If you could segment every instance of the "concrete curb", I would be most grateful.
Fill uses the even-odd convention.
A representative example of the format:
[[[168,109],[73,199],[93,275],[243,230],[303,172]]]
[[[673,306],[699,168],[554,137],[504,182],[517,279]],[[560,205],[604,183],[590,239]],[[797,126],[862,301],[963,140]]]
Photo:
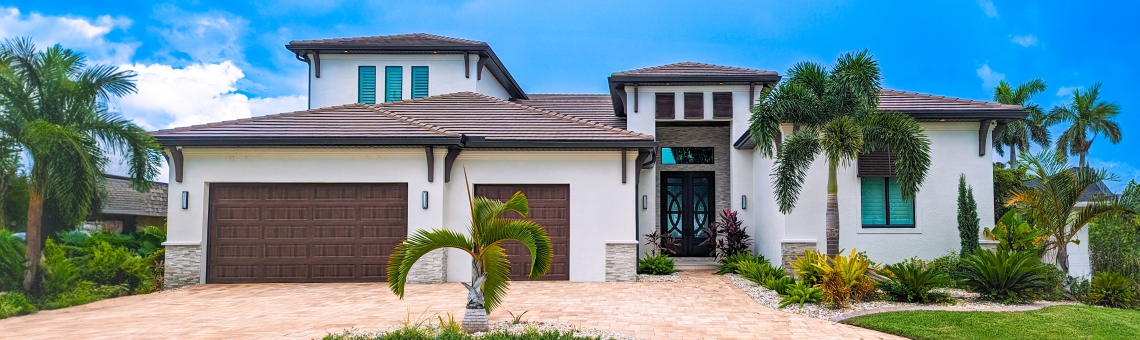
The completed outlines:
[[[1061,305],[1071,305],[1068,303],[1047,302],[1043,303],[993,308],[976,308],[952,306],[910,306],[888,307],[877,308],[853,312],[836,316],[829,320],[838,323],[850,318],[861,316],[888,312],[905,311],[948,311],[971,312],[1014,312],[1038,310],[1047,307]]]

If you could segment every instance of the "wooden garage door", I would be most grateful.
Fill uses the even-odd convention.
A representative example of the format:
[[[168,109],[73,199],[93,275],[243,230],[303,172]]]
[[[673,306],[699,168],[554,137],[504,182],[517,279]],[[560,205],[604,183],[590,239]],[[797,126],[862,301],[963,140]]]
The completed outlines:
[[[387,258],[395,246],[407,235],[407,184],[348,184],[260,183],[256,184],[210,184],[207,282],[212,283],[385,281]]]
[[[569,242],[570,224],[569,185],[475,185],[475,195],[503,201],[508,199],[516,192],[521,191],[528,198],[529,208],[529,218],[545,228],[553,244],[553,258],[551,269],[539,280],[569,280]],[[512,241],[504,244],[511,266],[511,280],[526,280],[531,264],[529,251],[520,243]],[[517,218],[518,214],[510,213],[510,217]]]

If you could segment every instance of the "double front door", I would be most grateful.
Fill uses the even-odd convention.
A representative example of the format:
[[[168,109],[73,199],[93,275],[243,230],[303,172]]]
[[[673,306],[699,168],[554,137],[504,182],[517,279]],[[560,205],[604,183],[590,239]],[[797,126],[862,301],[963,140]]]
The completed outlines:
[[[710,235],[704,230],[713,223],[715,195],[714,172],[694,171],[677,172],[663,171],[661,175],[660,193],[661,210],[660,222],[662,235],[672,237],[675,241],[674,256],[683,257],[690,257],[711,256],[713,248],[709,243],[703,245]]]

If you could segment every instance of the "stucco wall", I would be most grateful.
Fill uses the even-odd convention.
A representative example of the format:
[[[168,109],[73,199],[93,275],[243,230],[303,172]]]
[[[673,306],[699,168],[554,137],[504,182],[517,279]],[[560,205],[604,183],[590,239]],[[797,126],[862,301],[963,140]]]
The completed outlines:
[[[479,93],[503,99],[509,98],[505,91],[490,72],[484,69],[482,80],[477,80],[476,67],[478,57],[473,55],[470,61],[471,72],[469,78],[465,77],[465,68],[462,54],[354,54],[350,55],[329,54],[321,56],[321,78],[315,78],[315,68],[310,66],[309,108],[316,108],[355,103],[358,99],[358,66],[376,66],[377,103],[384,102],[384,84],[385,66],[403,66],[402,95],[404,99],[411,99],[411,66],[429,66],[429,96],[466,91]]]

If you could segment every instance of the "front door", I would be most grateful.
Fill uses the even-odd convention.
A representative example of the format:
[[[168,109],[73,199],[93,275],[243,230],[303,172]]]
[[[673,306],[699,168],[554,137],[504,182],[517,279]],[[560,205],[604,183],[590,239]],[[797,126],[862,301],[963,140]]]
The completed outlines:
[[[661,213],[660,220],[663,235],[670,236],[676,240],[675,256],[682,257],[699,257],[710,256],[714,248],[710,245],[702,245],[708,238],[708,234],[704,229],[712,223],[715,199],[714,172],[692,171],[680,172],[662,171],[661,176]]]

